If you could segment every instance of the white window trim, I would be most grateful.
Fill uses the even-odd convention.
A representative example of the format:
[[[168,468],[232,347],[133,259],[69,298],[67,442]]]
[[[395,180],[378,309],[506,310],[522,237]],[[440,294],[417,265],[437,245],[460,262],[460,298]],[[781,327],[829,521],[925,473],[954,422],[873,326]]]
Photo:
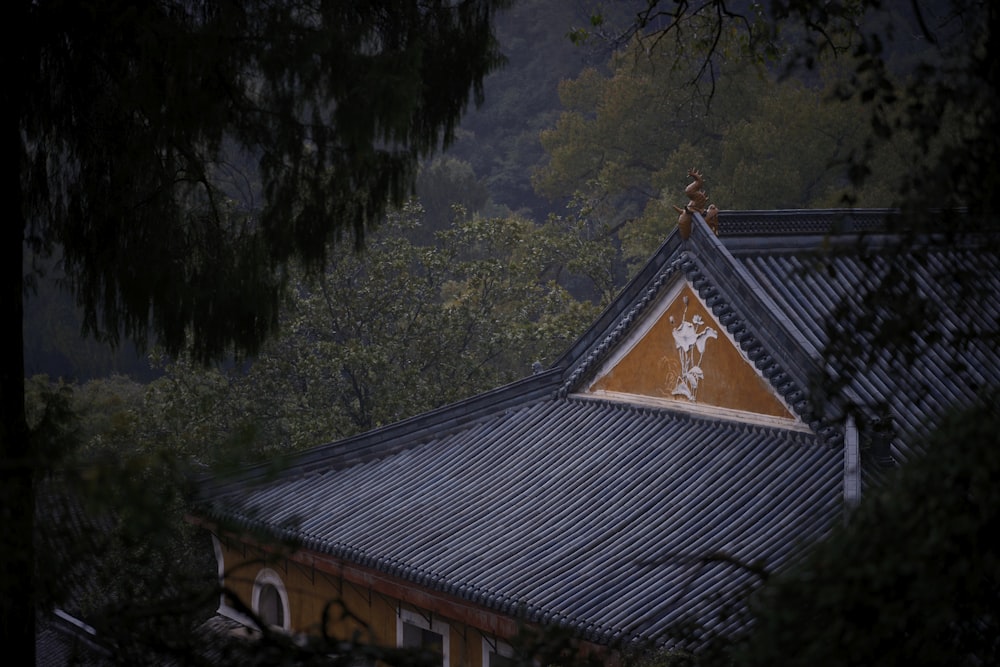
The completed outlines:
[[[290,633],[291,629],[291,624],[289,600],[286,588],[279,574],[270,568],[262,568],[257,575],[253,586],[251,607],[256,615],[260,618],[260,610],[259,605],[261,592],[264,586],[269,584],[274,586],[278,592],[280,597],[283,609],[282,617],[283,625],[278,628]]]
[[[428,614],[427,618],[419,613],[403,609],[400,609],[397,615],[397,647],[402,647],[404,634],[403,624],[407,623],[442,635],[442,650],[443,654],[442,663],[443,667],[450,667],[450,626],[445,622]]]
[[[482,640],[482,667],[489,667],[490,662],[489,657],[491,653],[495,653],[504,657],[514,658],[514,651],[512,646],[503,640],[483,635]]]
[[[224,590],[225,584],[225,571],[224,556],[221,543],[217,536],[213,533],[211,536],[214,554],[217,562],[217,575],[220,592],[218,612],[222,614],[224,609],[228,610],[231,609],[226,602]]]
[[[218,579],[220,586],[220,591],[219,606],[216,612],[221,616],[233,620],[248,628],[256,628],[256,624],[250,616],[239,611],[229,604],[225,590],[225,572],[224,555],[221,542],[217,536],[213,533],[212,537],[213,547],[217,561],[218,571]]]

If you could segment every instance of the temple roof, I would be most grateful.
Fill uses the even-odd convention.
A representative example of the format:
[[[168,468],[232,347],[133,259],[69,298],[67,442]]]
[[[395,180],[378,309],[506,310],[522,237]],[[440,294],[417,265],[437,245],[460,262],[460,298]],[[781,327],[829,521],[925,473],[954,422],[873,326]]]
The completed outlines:
[[[825,367],[826,322],[840,300],[871,275],[850,247],[860,238],[876,239],[889,211],[720,212],[716,236],[698,213],[687,239],[675,231],[590,328],[548,369],[504,387],[374,431],[305,451],[274,476],[266,465],[205,485],[205,517],[299,541],[307,549],[376,569],[404,580],[533,621],[563,625],[596,642],[646,640],[668,644],[677,623],[694,622],[717,632],[735,628],[741,620],[729,614],[738,594],[789,562],[803,545],[822,537],[841,516],[852,471],[844,450],[845,408],[818,402],[813,382]],[[995,351],[983,345],[959,350],[976,381],[955,370],[955,355],[946,338],[909,366],[912,375],[904,382],[897,364],[875,364],[846,383],[847,404],[874,413],[888,405],[899,427],[880,456],[861,451],[867,482],[877,481],[883,469],[914,454],[914,439],[933,424],[934,414],[1000,381]],[[967,259],[968,248],[949,246],[931,254],[916,282],[934,294],[946,263],[972,261],[996,283],[996,256]],[[974,325],[985,328],[997,322],[1000,290],[993,289]]]

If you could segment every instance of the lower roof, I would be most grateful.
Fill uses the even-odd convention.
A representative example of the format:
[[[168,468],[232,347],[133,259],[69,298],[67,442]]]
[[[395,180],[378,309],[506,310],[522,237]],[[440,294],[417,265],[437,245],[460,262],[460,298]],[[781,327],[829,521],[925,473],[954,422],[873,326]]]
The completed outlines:
[[[592,641],[639,640],[667,641],[673,625],[693,619],[709,628],[724,630],[728,621],[720,615],[736,593],[757,582],[759,567],[770,571],[789,561],[799,544],[822,536],[841,512],[843,453],[810,433],[714,420],[657,409],[570,396],[533,400],[396,453],[345,468],[314,466],[211,499],[208,517],[298,540],[306,548],[362,565],[510,614],[524,613],[526,620],[570,626]]]

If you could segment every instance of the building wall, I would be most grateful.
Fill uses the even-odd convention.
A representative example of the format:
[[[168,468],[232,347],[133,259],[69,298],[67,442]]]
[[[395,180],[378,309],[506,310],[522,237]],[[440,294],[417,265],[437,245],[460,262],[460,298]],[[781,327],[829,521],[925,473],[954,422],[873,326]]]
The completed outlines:
[[[245,604],[256,612],[254,589],[264,583],[276,584],[284,591],[286,602],[286,628],[289,632],[320,636],[325,625],[327,635],[336,639],[356,638],[361,642],[384,646],[399,646],[403,621],[434,631],[444,628],[447,640],[448,667],[482,667],[491,651],[506,652],[517,625],[513,619],[398,581],[393,581],[383,575],[306,553],[281,554],[231,538],[216,538],[216,556],[220,563],[219,571],[225,586]],[[220,599],[219,613],[251,625],[252,621],[234,604]]]

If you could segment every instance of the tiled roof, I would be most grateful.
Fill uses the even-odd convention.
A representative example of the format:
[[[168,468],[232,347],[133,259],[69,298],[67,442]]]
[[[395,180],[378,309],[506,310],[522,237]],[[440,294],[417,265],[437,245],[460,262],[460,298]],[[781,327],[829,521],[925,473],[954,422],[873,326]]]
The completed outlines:
[[[206,486],[206,516],[299,539],[304,546],[508,613],[522,610],[530,620],[567,625],[592,640],[665,639],[672,624],[693,620],[723,631],[731,621],[719,617],[736,592],[756,581],[755,563],[772,570],[788,560],[798,545],[823,535],[841,511],[845,491],[842,413],[831,416],[810,402],[809,385],[823,366],[824,320],[834,302],[867,276],[846,252],[837,257],[836,273],[806,272],[805,258],[824,242],[831,227],[848,234],[878,230],[884,211],[722,212],[718,238],[700,220],[687,241],[672,233],[654,256],[605,311],[549,370],[486,394],[372,432],[305,452],[274,479],[261,467],[241,480]],[[577,392],[671,284],[685,279],[754,367],[808,429],[769,427],[585,397]],[[975,392],[973,385],[954,387],[945,356],[933,351],[912,369],[934,387],[918,396],[901,392],[892,368],[875,366],[851,382],[852,399],[867,405],[891,398],[902,425],[918,425],[927,412]],[[967,361],[985,386],[1000,381],[995,352],[971,347]],[[1000,306],[994,289],[978,327],[995,326]],[[892,453],[905,460],[907,443],[898,436]],[[933,290],[934,266],[919,282]]]
[[[569,368],[562,390],[564,394],[576,390],[601,361],[625,338],[630,328],[672,280],[681,275],[689,282],[750,361],[797,414],[825,439],[839,441],[840,433],[820,419],[808,401],[808,386],[819,365],[818,356],[783,312],[756,283],[752,276],[732,257],[721,241],[700,224],[686,243],[681,243],[676,235],[671,235],[644,269],[626,286],[621,295],[567,353],[555,363]]]
[[[393,455],[342,469],[313,469],[217,500],[216,517],[241,520],[246,528],[285,526],[283,536],[301,540],[304,547],[377,569],[512,614],[522,608],[530,620],[569,625],[594,641],[659,636],[672,624],[691,616],[711,626],[735,592],[756,580],[750,566],[780,567],[798,543],[821,535],[840,512],[842,454],[804,433],[730,423],[724,424],[664,411],[572,397],[536,400]]]
[[[92,631],[83,623],[63,612],[38,615],[35,643],[36,657],[35,665],[78,665],[82,667],[97,667],[117,664],[109,650],[97,642]]]
[[[947,243],[923,245],[919,259],[906,258],[907,273],[916,287],[915,297],[925,298],[938,310],[924,333],[934,332],[923,341],[920,355],[912,359],[894,359],[885,353],[847,382],[847,401],[871,410],[884,403],[889,405],[896,432],[890,452],[897,461],[905,461],[913,455],[912,445],[933,426],[936,416],[953,406],[971,403],[983,388],[1000,385],[1000,357],[987,341],[997,330],[1000,313],[1000,259],[993,250],[987,252],[975,244],[965,245],[949,239]],[[869,233],[867,247],[880,242],[878,211],[863,211],[855,219],[840,213],[840,235],[818,234],[815,211],[784,211],[781,222],[785,231],[784,245],[771,236],[769,242],[734,231],[752,228],[756,217],[764,212],[735,213],[730,216],[728,228],[735,236],[723,240],[733,259],[742,266],[792,329],[801,334],[800,348],[813,358],[820,358],[828,341],[827,322],[841,302],[863,298],[864,290],[876,285],[878,273],[887,263],[877,252],[863,257],[864,238],[848,233],[860,229]],[[955,312],[955,283],[947,277],[963,274],[976,276],[975,308]],[[961,335],[971,332],[980,333],[965,341]]]

